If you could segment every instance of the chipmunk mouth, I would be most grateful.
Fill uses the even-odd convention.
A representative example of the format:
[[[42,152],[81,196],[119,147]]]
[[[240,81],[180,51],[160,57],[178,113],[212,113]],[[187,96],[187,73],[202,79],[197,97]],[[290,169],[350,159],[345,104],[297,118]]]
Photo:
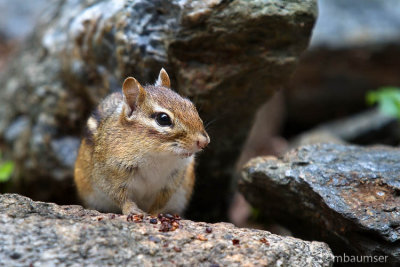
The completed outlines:
[[[173,151],[176,155],[183,158],[187,158],[192,156],[198,151],[192,151],[187,149],[179,148],[175,148]]]
[[[183,157],[186,158],[190,157],[195,153],[183,153],[179,155]]]

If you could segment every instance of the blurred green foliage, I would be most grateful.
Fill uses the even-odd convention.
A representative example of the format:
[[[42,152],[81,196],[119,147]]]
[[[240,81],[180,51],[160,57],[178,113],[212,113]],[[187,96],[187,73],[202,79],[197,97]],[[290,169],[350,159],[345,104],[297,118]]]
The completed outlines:
[[[368,104],[371,105],[377,103],[381,112],[388,115],[396,117],[400,119],[400,87],[382,87],[377,90],[368,92],[366,99]]]
[[[256,220],[259,219],[260,215],[260,210],[254,207],[251,207],[251,212],[250,217],[252,220]]]
[[[6,182],[10,179],[12,174],[14,170],[14,163],[11,161],[3,161],[2,158],[1,151],[0,153],[0,183],[5,182]]]

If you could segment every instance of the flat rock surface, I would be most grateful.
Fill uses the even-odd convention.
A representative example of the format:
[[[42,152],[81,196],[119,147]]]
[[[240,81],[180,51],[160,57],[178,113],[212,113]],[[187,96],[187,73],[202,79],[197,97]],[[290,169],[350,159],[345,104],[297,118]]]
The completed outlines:
[[[334,252],[347,251],[361,255],[388,255],[392,261],[400,262],[399,252],[400,227],[400,149],[385,147],[366,147],[338,144],[317,144],[298,148],[289,152],[281,159],[270,157],[252,159],[244,168],[240,189],[248,200],[263,213],[273,217],[287,226],[299,236],[326,241],[332,248]]]
[[[5,194],[0,196],[0,266],[62,266],[66,265],[81,266],[104,266],[108,265],[125,266],[254,266],[330,266],[332,255],[327,245],[319,242],[309,242],[290,237],[283,237],[259,230],[237,228],[230,224],[225,223],[209,224],[180,219],[178,229],[168,232],[160,232],[160,220],[155,224],[150,223],[150,217],[145,215],[142,222],[127,221],[127,216],[112,214],[103,214],[96,211],[86,210],[79,206],[59,206],[55,204],[34,201],[16,194]]]

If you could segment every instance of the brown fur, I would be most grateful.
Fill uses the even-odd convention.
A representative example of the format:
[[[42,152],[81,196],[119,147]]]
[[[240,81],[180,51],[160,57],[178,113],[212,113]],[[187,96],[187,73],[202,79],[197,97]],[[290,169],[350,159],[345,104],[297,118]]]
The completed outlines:
[[[188,199],[190,199],[193,192],[193,190],[195,182],[195,175],[194,166],[195,164],[193,160],[192,164],[189,165],[186,171],[186,173],[185,178],[183,182],[183,186],[185,190],[187,198]]]
[[[79,196],[83,197],[82,196],[88,193],[91,193],[93,189],[92,188],[91,183],[89,177],[90,176],[86,173],[91,171],[91,155],[93,151],[92,147],[90,146],[86,143],[86,139],[83,139],[79,150],[78,155],[79,161],[76,161],[74,173],[75,179],[76,185],[77,183],[78,192]]]
[[[136,205],[132,198],[132,186],[141,179],[151,179],[155,177],[142,177],[145,173],[152,170],[151,161],[145,161],[155,156],[166,160],[177,159],[178,167],[165,175],[167,181],[153,197],[139,207],[150,213],[163,212],[167,203],[180,187],[185,193],[186,202],[191,196],[195,180],[194,171],[194,159],[182,166],[179,162],[185,162],[182,158],[187,157],[187,153],[194,153],[198,150],[198,139],[208,143],[209,139],[202,122],[193,104],[187,99],[183,98],[168,88],[170,85],[168,75],[162,70],[156,85],[143,87],[133,78],[127,78],[124,83],[122,93],[114,93],[107,97],[98,107],[88,121],[86,134],[83,139],[75,166],[75,180],[79,195],[83,200],[86,206],[106,211],[112,211],[116,208],[124,213],[129,213]],[[172,121],[172,126],[162,127],[155,122],[155,115],[158,111],[168,114]],[[102,194],[110,199],[110,204],[102,198]],[[155,163],[155,169],[161,164]],[[145,196],[147,192],[140,192]]]

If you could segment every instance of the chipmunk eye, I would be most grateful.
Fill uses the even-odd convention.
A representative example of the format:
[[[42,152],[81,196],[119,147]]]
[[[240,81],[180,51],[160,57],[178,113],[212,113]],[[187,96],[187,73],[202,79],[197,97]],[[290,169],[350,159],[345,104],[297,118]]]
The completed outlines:
[[[156,120],[159,125],[162,126],[171,126],[172,124],[171,118],[165,113],[158,113],[156,116]]]

